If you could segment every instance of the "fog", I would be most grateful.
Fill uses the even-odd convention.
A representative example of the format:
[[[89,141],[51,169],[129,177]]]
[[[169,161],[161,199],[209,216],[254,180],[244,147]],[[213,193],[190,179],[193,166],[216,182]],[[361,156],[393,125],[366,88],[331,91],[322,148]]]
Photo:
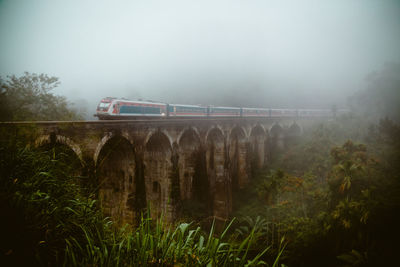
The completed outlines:
[[[265,0],[193,1],[24,1],[0,0],[0,75],[22,75],[24,71],[49,74],[60,78],[61,84],[55,91],[78,105],[88,105],[88,115],[94,114],[95,104],[102,98],[108,96],[149,99],[172,103],[207,104],[264,107],[328,107],[334,104],[342,107],[350,94],[364,87],[367,74],[380,68],[386,61],[400,62],[400,1],[363,0],[357,1],[269,1]]]

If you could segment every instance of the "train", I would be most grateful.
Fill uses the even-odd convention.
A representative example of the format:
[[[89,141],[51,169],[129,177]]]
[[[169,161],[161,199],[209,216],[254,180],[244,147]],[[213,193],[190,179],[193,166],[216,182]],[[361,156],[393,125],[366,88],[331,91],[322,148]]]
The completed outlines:
[[[324,109],[285,109],[263,108],[230,107],[212,106],[177,104],[169,104],[160,102],[150,101],[120,99],[113,97],[106,97],[101,100],[97,107],[95,116],[102,120],[144,119],[169,118],[187,118],[242,117],[334,117],[338,114],[346,112],[346,110]]]

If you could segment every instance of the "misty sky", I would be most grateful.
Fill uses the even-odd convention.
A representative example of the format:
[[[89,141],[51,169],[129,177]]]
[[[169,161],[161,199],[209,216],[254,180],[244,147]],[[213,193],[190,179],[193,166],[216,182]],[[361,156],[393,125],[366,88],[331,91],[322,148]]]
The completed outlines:
[[[60,77],[61,85],[56,92],[73,100],[84,99],[94,103],[106,96],[151,99],[170,102],[277,107],[328,107],[343,100],[353,92],[365,86],[364,79],[367,74],[375,70],[379,70],[386,61],[400,62],[400,0],[288,1],[249,0],[209,1],[170,0],[162,1],[66,1],[0,0],[0,75],[21,74],[25,71]]]

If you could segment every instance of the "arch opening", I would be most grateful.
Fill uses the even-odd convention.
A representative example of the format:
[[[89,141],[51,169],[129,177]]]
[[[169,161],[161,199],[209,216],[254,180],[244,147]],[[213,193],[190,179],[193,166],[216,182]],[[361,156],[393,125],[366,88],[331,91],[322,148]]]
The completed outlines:
[[[257,170],[263,167],[265,159],[264,157],[265,155],[265,146],[266,134],[263,128],[259,125],[256,125],[252,130],[250,136],[250,156],[251,170],[253,173]]]
[[[286,147],[290,147],[296,145],[298,142],[302,131],[299,125],[295,122],[287,129],[287,131],[285,139],[285,145]]]
[[[206,143],[207,149],[207,166],[210,171],[215,173],[215,179],[220,178],[218,179],[223,179],[223,170],[225,166],[225,162],[224,160],[225,156],[224,145],[224,137],[222,133],[218,128],[213,128],[209,133],[207,137]]]
[[[103,210],[106,216],[109,216],[115,220],[118,224],[126,224],[124,223],[134,224],[135,214],[138,210],[137,199],[136,195],[143,195],[145,192],[137,190],[135,176],[135,158],[134,149],[130,142],[125,138],[117,135],[111,138],[105,143],[100,152],[96,164],[96,172],[99,183],[99,198],[102,204]]]
[[[183,201],[183,212],[185,216],[201,219],[210,215],[210,199],[209,184],[207,175],[206,160],[206,154],[203,146],[201,146],[200,139],[196,132],[192,129],[188,129],[183,134],[179,141],[179,174],[180,180],[181,198]]]
[[[193,178],[195,173],[195,169],[199,148],[200,150],[200,140],[196,133],[193,129],[187,129],[182,135],[179,141],[179,166],[180,188],[180,194],[182,200],[187,200],[192,198],[192,194]]]
[[[270,143],[270,147],[272,156],[273,156],[280,153],[284,148],[285,144],[284,139],[284,131],[282,127],[278,124],[274,124],[270,130],[270,134],[271,138]]]
[[[173,205],[168,201],[171,195],[172,179],[174,169],[172,159],[173,156],[170,142],[168,138],[164,133],[157,131],[151,135],[146,144],[143,157],[144,169],[144,181],[147,194],[146,196],[149,203],[151,216],[154,218],[160,217],[163,212],[167,220],[170,220],[172,215]],[[159,186],[159,191],[155,192],[153,186],[156,182]]]
[[[230,164],[229,168],[230,172],[230,176],[232,181],[232,189],[234,192],[242,188],[247,184],[249,179],[248,174],[248,168],[249,162],[248,155],[249,155],[245,137],[246,137],[244,130],[240,127],[236,126],[236,127],[232,129],[230,137],[229,152],[229,160]]]
[[[81,155],[76,153],[78,152],[76,150],[80,151],[79,147],[70,145],[71,141],[65,143],[66,138],[61,136],[57,136],[53,134],[43,139],[36,144],[40,150],[45,151],[48,156],[53,160],[57,160],[57,164],[62,165],[59,167],[66,171],[66,173],[72,176],[79,177],[83,174],[84,170],[84,165],[81,159]]]
[[[181,136],[179,140],[179,147],[187,149],[191,149],[193,147],[197,148],[200,144],[200,139],[198,135],[194,129],[190,128],[186,130],[185,130]]]
[[[288,132],[288,134],[292,136],[297,136],[301,135],[301,130],[300,126],[296,123],[295,122],[289,127]]]
[[[283,134],[283,129],[280,125],[276,123],[276,124],[273,125],[270,130],[270,134],[272,138],[274,138],[278,137],[278,136]]]
[[[169,140],[167,136],[163,133],[159,131],[153,133],[149,139],[146,144],[146,151],[150,152],[159,153],[164,153],[171,150],[171,145]]]

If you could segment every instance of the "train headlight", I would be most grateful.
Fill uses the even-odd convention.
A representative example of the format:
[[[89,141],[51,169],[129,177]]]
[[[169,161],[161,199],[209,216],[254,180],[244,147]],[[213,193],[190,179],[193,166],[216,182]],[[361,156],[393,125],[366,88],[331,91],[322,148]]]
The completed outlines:
[[[166,114],[165,113],[161,113],[161,116],[165,116]]]

